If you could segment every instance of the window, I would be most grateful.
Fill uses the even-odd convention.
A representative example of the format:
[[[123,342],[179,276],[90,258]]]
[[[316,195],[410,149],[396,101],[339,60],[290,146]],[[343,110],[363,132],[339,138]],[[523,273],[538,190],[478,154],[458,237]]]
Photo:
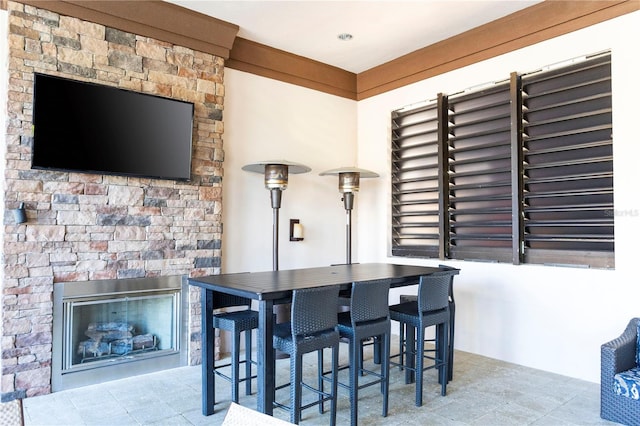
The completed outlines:
[[[468,91],[448,96],[440,93],[437,99],[416,108],[398,110],[392,113],[392,255],[523,263],[583,265],[594,267],[614,267],[612,123],[610,53],[606,52],[563,66],[521,75],[512,72],[509,79],[480,90]]]

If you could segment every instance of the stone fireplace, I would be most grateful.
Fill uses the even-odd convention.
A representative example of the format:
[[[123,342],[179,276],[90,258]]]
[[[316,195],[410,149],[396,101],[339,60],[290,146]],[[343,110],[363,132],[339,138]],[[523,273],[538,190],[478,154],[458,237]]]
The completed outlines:
[[[175,276],[186,277],[219,273],[221,240],[222,131],[224,59],[212,54],[12,1],[7,3],[8,25],[8,49],[6,143],[4,158],[4,200],[2,331],[2,401],[52,392],[52,370],[62,368],[53,358],[54,328],[59,321],[53,308],[54,286],[60,283],[83,283],[95,280],[120,280]],[[191,181],[185,182],[40,170],[31,168],[33,79],[34,72],[99,83],[191,102],[195,105]],[[186,356],[188,364],[200,363],[200,292],[188,286],[183,292]],[[23,202],[27,215],[27,223],[15,224],[10,212]]]
[[[52,391],[57,391],[186,365],[187,347],[186,343],[187,325],[183,314],[188,311],[188,305],[182,295],[188,295],[187,277],[173,276],[147,278],[60,283],[54,284],[52,380]]]

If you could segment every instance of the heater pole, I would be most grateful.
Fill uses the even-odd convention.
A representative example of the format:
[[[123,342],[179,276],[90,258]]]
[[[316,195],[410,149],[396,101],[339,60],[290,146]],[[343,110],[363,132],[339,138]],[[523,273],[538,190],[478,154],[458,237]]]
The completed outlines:
[[[276,271],[279,269],[278,249],[279,245],[279,240],[278,236],[279,232],[279,209],[281,205],[282,191],[278,188],[272,188],[270,191],[272,208],[273,210],[273,253],[273,270]]]
[[[352,264],[351,255],[351,212],[353,208],[354,200],[354,192],[345,192],[343,195],[343,199],[346,212],[346,264]]]
[[[351,258],[351,210],[347,210],[346,215],[346,264],[350,264],[352,263]]]

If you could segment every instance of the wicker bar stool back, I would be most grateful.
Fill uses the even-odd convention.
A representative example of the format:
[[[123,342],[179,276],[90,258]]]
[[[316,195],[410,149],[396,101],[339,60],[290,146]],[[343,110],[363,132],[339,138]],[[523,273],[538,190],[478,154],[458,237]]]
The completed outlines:
[[[339,340],[339,335],[337,330],[338,286],[327,286],[298,290],[294,290],[291,305],[291,321],[287,323],[276,324],[274,328],[273,344],[274,348],[289,355],[290,369],[289,383],[284,385],[276,386],[276,390],[290,386],[290,406],[274,401],[274,407],[289,409],[290,415],[290,423],[299,424],[302,410],[318,405],[322,414],[324,402],[330,401],[330,424],[335,426],[336,420],[337,398],[337,383]],[[304,353],[318,352],[318,367],[319,376],[322,369],[322,352],[324,348],[331,348],[332,354],[331,393],[324,393],[321,376],[316,388],[304,382],[302,371]],[[316,394],[318,399],[302,406],[302,387]]]
[[[238,403],[239,395],[239,384],[245,381],[245,395],[251,395],[251,381],[258,376],[252,374],[252,365],[257,363],[251,358],[252,344],[252,330],[258,328],[258,312],[251,309],[251,299],[222,293],[214,292],[214,305],[218,308],[238,307],[246,309],[218,313],[213,315],[213,327],[231,333],[232,337],[231,358],[230,362],[216,366],[214,361],[213,369],[215,374],[231,383],[231,398],[233,402]],[[245,354],[244,359],[240,360],[240,338],[243,331],[245,335]],[[245,367],[244,377],[240,378],[240,367],[243,363]],[[231,366],[231,374],[227,375],[221,369]],[[215,405],[215,385],[212,393]]]
[[[350,301],[350,311],[338,313],[338,328],[341,337],[348,339],[349,343],[349,365],[344,368],[349,368],[349,385],[338,384],[349,389],[351,424],[353,426],[357,425],[358,413],[358,398],[359,390],[379,383],[383,399],[382,408],[382,416],[386,417],[388,412],[390,336],[391,332],[388,300],[390,284],[389,279],[361,282],[354,282],[352,285]],[[380,370],[376,371],[365,369],[362,357],[362,350],[363,340],[374,338],[381,343]],[[363,373],[367,373],[368,380],[364,383],[358,382]]]
[[[416,389],[416,406],[422,406],[424,369],[437,368],[439,372],[439,382],[441,386],[441,394],[445,397],[448,374],[448,343],[450,316],[449,307],[449,289],[454,276],[459,270],[447,270],[420,277],[417,301],[413,301],[391,306],[390,311],[391,319],[407,324],[407,334],[402,352],[405,356],[406,382],[411,382],[413,373],[415,375]],[[426,356],[424,347],[426,327],[436,326],[436,348],[434,356]],[[432,360],[433,364],[425,367],[424,362],[425,358]]]
[[[449,289],[449,304],[450,318],[448,342],[449,347],[448,350],[449,354],[448,381],[453,380],[454,350],[455,318],[455,311],[456,307],[453,289],[453,280],[451,280],[451,285]],[[400,323],[399,332],[399,365],[403,368],[403,354],[402,349],[405,343],[405,329],[406,327],[404,323]],[[417,295],[400,295],[400,304],[412,301],[417,301]],[[446,265],[439,265],[439,268],[449,270],[458,270],[453,268]],[[435,342],[435,339],[426,339],[426,342]]]

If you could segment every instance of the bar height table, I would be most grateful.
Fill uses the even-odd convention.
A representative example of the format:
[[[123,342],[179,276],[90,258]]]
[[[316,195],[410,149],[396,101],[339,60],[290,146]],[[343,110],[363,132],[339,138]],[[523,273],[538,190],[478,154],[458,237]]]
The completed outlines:
[[[275,356],[272,348],[273,328],[273,305],[288,300],[294,290],[317,287],[337,285],[344,290],[349,289],[353,282],[383,279],[392,279],[391,288],[418,284],[420,275],[428,275],[439,270],[438,267],[413,266],[382,263],[363,263],[361,264],[338,265],[323,267],[248,273],[224,274],[190,278],[189,284],[201,288],[202,330],[202,410],[204,416],[214,414],[213,392],[215,384],[215,375],[213,371],[214,345],[213,312],[216,308],[213,304],[213,291],[251,298],[258,302],[259,310],[259,324],[257,344],[258,380],[257,411],[272,415],[275,392]]]

